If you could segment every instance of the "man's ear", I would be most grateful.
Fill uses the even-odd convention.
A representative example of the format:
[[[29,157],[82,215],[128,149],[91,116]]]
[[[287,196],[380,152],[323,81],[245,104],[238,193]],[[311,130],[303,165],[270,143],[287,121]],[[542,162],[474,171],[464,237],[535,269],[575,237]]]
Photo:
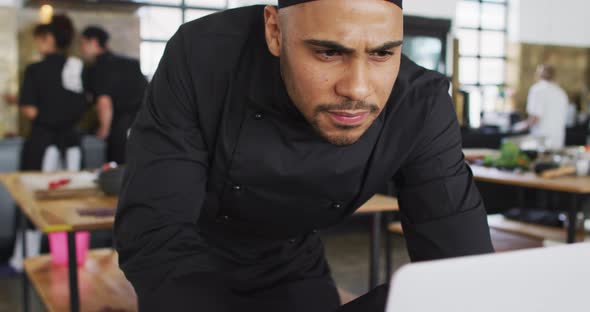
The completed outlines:
[[[266,6],[264,11],[265,25],[265,36],[268,48],[270,53],[278,58],[280,56],[281,48],[281,34],[278,17],[278,11],[276,7],[272,6]]]

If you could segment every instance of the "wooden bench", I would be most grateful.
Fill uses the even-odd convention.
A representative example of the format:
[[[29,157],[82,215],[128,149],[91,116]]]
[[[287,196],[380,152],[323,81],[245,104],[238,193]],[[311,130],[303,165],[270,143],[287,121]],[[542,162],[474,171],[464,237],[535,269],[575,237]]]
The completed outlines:
[[[127,280],[118,266],[118,255],[113,249],[95,249],[88,252],[86,263],[78,268],[80,304],[80,311],[96,312],[105,311],[129,312],[137,311],[136,295],[132,286]],[[70,311],[69,299],[68,270],[67,266],[56,266],[52,264],[50,254],[28,258],[24,262],[24,268],[29,278],[48,311],[53,312],[62,312]]]
[[[389,232],[396,234],[403,235],[403,229],[400,221],[396,222],[391,222],[388,226],[387,228]]]
[[[561,241],[565,242],[566,238],[566,233],[565,229],[533,224],[507,219],[502,214],[488,215],[488,223],[491,229],[493,229],[504,232],[520,235],[539,240],[546,240]],[[403,235],[403,230],[400,222],[393,222],[388,225],[388,231],[396,234]],[[580,230],[577,234],[577,240],[584,240],[585,236],[584,232]]]
[[[508,219],[502,215],[498,214],[496,215],[488,215],[488,221],[490,228],[514,234],[516,234],[540,240],[550,240],[554,241],[565,242],[567,238],[566,229],[552,227],[522,222]],[[585,237],[584,231],[582,229],[576,233],[576,241],[583,241]]]
[[[532,224],[511,220],[506,218],[502,215],[488,215],[488,221],[491,231],[492,241],[496,251],[505,251],[536,247],[543,247],[543,240],[550,240],[554,241],[565,242],[567,237],[566,230],[547,226]],[[396,234],[403,235],[403,230],[401,222],[392,222],[387,226],[388,232]],[[582,231],[578,231],[576,239],[579,241],[584,240],[586,234]]]

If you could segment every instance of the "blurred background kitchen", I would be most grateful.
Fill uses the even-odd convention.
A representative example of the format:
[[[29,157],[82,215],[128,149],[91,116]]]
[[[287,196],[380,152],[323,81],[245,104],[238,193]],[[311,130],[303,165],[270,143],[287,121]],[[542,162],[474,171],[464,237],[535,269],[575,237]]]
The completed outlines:
[[[590,27],[589,22],[590,0],[406,0],[404,4],[405,22],[404,53],[420,65],[446,74],[452,82],[452,92],[468,158],[476,166],[496,167],[518,175],[529,170],[540,175],[547,170],[563,170],[555,174],[584,177],[588,174],[588,158],[590,103]],[[139,61],[136,74],[125,88],[151,80],[167,42],[181,24],[224,9],[255,4],[277,4],[271,0],[0,0],[0,145],[0,172],[15,172],[24,168],[21,162],[24,142],[31,134],[32,124],[19,105],[24,97],[21,92],[27,66],[43,58],[36,48],[34,32],[36,25],[51,23],[53,16],[64,14],[70,19],[75,30],[70,47],[64,53],[84,61],[84,74],[98,62],[96,56],[90,58],[81,51],[81,33],[90,26],[96,26],[108,33],[108,50],[130,62]],[[566,242],[565,236],[554,235],[556,230],[562,231],[573,220],[564,215],[570,205],[562,191],[541,190],[526,185],[521,188],[482,179],[478,183],[490,214],[499,213],[523,223],[493,226],[498,249],[509,250]],[[370,215],[359,214],[342,226],[324,233],[329,259],[339,286],[354,294],[367,291],[368,250],[367,225],[373,220]],[[104,130],[115,127],[104,120],[117,123],[119,102],[130,103],[135,99],[118,98],[113,90],[95,93],[81,73],[84,83],[87,108],[73,126],[80,136],[81,170],[98,169],[111,160]],[[20,273],[8,264],[15,250],[18,210],[10,193],[0,183],[0,311],[18,311],[21,303]],[[394,269],[409,261],[400,232],[388,222],[394,218],[384,218],[381,230],[393,238]],[[91,247],[109,247],[111,234],[108,230],[91,234]],[[575,220],[582,227],[588,216],[586,198],[582,196]],[[549,84],[554,89],[531,96],[531,88],[541,80]],[[110,95],[112,119],[102,107],[100,96]],[[121,69],[111,65],[97,66],[107,71],[101,79]],[[562,143],[554,145],[556,139],[547,139],[556,131],[563,131]],[[539,130],[543,119],[553,127],[548,133]],[[39,298],[33,297],[34,307],[42,311],[44,305]],[[542,226],[527,232],[521,224]],[[551,70],[551,75],[540,79],[542,70]],[[560,98],[549,104],[544,98]],[[46,241],[40,252],[47,252]],[[125,159],[117,158],[120,166]]]

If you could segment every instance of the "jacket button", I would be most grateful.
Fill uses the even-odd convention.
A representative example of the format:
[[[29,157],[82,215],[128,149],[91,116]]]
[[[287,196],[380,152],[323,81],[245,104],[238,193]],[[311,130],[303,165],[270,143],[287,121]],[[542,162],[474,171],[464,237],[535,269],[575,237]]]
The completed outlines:
[[[332,206],[332,208],[337,209],[343,208],[341,207],[343,206],[339,203],[333,203]]]
[[[313,231],[312,229],[312,234],[317,234],[318,232],[318,230],[314,229]]]
[[[263,119],[264,115],[261,113],[255,113],[254,115],[254,119],[259,120]]]
[[[233,188],[234,191],[240,191],[242,189],[240,185],[234,185]]]
[[[229,220],[229,216],[225,215],[224,216],[220,216],[218,219],[218,222],[227,222]]]
[[[295,239],[291,239],[288,241],[290,244],[293,244],[297,241]]]

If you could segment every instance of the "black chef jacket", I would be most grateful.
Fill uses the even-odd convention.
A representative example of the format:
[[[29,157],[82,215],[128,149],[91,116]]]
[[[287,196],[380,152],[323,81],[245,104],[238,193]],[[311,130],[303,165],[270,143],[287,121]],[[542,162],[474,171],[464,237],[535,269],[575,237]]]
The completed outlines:
[[[115,223],[116,244],[122,269],[137,291],[141,310],[163,310],[173,303],[178,310],[231,311],[246,307],[263,311],[330,311],[337,307],[337,299],[316,230],[337,224],[350,215],[388,181],[395,180],[405,235],[412,260],[423,260],[492,252],[491,244],[484,206],[462,155],[460,133],[445,77],[420,67],[403,57],[400,73],[385,109],[358,142],[349,146],[333,146],[318,135],[293,105],[286,92],[280,76],[278,60],[268,52],[264,38],[263,5],[221,12],[183,25],[168,43],[163,57],[148,89],[144,103],[132,128],[128,144],[128,165]]]
[[[40,170],[46,148],[51,145],[56,145],[63,154],[65,148],[80,145],[80,137],[75,128],[77,123],[88,107],[84,94],[73,92],[64,88],[62,84],[62,71],[67,58],[62,54],[55,53],[45,56],[42,61],[31,64],[25,69],[23,81],[20,92],[20,104],[35,106],[38,111],[38,115],[32,122],[31,133],[24,143],[21,155],[21,170]]]
[[[137,60],[114,54],[110,52],[105,52],[97,57],[95,63],[85,71],[85,83],[95,98],[105,95],[111,97],[113,108],[113,118],[109,135],[107,139],[107,148],[106,155],[107,161],[113,161],[121,164],[125,163],[125,146],[127,139],[127,133],[139,109],[147,82],[141,71],[139,63]]]

